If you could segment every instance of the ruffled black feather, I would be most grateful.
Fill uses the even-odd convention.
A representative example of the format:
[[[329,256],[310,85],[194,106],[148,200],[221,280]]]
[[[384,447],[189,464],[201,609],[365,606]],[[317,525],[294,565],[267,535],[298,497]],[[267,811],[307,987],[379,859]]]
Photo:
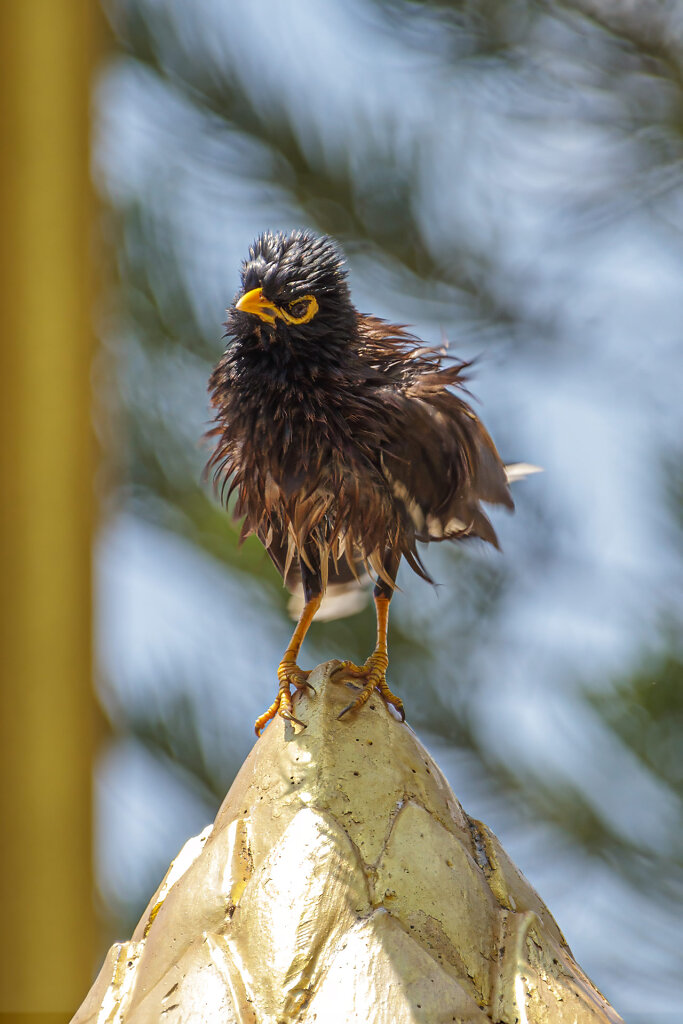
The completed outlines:
[[[345,582],[363,567],[384,579],[383,560],[388,548],[404,558],[416,573],[431,582],[418,553],[417,543],[475,536],[497,545],[496,533],[481,507],[481,501],[513,507],[504,466],[487,431],[462,396],[467,365],[448,358],[443,351],[429,348],[403,328],[357,312],[351,303],[342,256],[330,239],[296,231],[293,235],[264,234],[256,241],[242,270],[242,292],[258,287],[276,305],[313,293],[320,309],[309,323],[294,327],[278,320],[274,326],[231,307],[226,325],[229,346],[210,377],[209,388],[215,414],[214,451],[208,464],[225,502],[236,491],[235,516],[244,519],[242,535],[257,533],[288,585],[296,585],[299,558],[319,575],[324,590],[328,580]]]

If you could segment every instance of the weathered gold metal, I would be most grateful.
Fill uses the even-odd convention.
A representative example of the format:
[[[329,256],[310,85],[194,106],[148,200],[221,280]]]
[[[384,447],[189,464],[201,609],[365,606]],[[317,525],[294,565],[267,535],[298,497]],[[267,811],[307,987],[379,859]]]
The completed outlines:
[[[73,1024],[141,1024],[204,1021],[214,1024],[367,1024],[448,1024],[488,1024],[617,1024],[621,1019],[578,967],[552,915],[485,825],[467,817],[441,773],[413,733],[375,696],[353,716],[338,721],[339,711],[349,702],[349,687],[332,679],[336,661],[315,668],[310,679],[318,694],[301,690],[294,695],[296,713],[309,724],[305,730],[277,716],[246,759],[213,825],[184,846],[146,910],[130,942],[115,945]]]

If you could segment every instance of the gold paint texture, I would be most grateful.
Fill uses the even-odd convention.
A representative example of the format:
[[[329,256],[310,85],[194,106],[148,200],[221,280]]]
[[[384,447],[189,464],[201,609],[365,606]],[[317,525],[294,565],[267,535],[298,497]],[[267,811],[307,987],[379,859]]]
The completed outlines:
[[[338,662],[319,666],[309,678],[318,694],[297,693],[294,713],[309,725],[303,730],[277,717],[254,746],[218,813],[215,823],[185,845],[150,902],[129,943],[115,944],[73,1024],[139,1024],[211,1021],[217,1024],[352,1024],[449,1024],[589,1024],[618,1024],[621,1019],[578,967],[553,917],[485,825],[467,817],[439,769],[408,726],[400,723],[376,696],[352,718],[337,721],[338,712],[349,702],[349,687],[329,677]]]

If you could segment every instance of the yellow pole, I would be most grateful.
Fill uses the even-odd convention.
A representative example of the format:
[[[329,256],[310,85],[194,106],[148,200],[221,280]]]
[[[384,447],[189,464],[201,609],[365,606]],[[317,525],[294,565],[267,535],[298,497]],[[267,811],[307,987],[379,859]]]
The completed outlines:
[[[0,538],[0,624],[2,679],[0,694],[0,908],[0,1014],[72,1013],[89,981],[96,952],[92,899],[91,838],[91,784],[93,716],[91,677],[90,553],[93,522],[93,457],[89,379],[93,348],[88,265],[92,208],[88,171],[90,81],[99,31],[96,0],[5,0],[0,6],[0,88],[2,95],[0,170],[2,253],[0,264],[0,470],[3,520]]]

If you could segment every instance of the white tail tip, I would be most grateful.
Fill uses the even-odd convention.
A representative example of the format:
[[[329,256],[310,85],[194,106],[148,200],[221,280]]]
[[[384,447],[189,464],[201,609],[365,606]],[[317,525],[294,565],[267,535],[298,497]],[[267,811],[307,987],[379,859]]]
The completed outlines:
[[[508,483],[512,483],[522,480],[531,475],[543,472],[543,468],[535,465],[524,463],[517,463],[504,466]]]

